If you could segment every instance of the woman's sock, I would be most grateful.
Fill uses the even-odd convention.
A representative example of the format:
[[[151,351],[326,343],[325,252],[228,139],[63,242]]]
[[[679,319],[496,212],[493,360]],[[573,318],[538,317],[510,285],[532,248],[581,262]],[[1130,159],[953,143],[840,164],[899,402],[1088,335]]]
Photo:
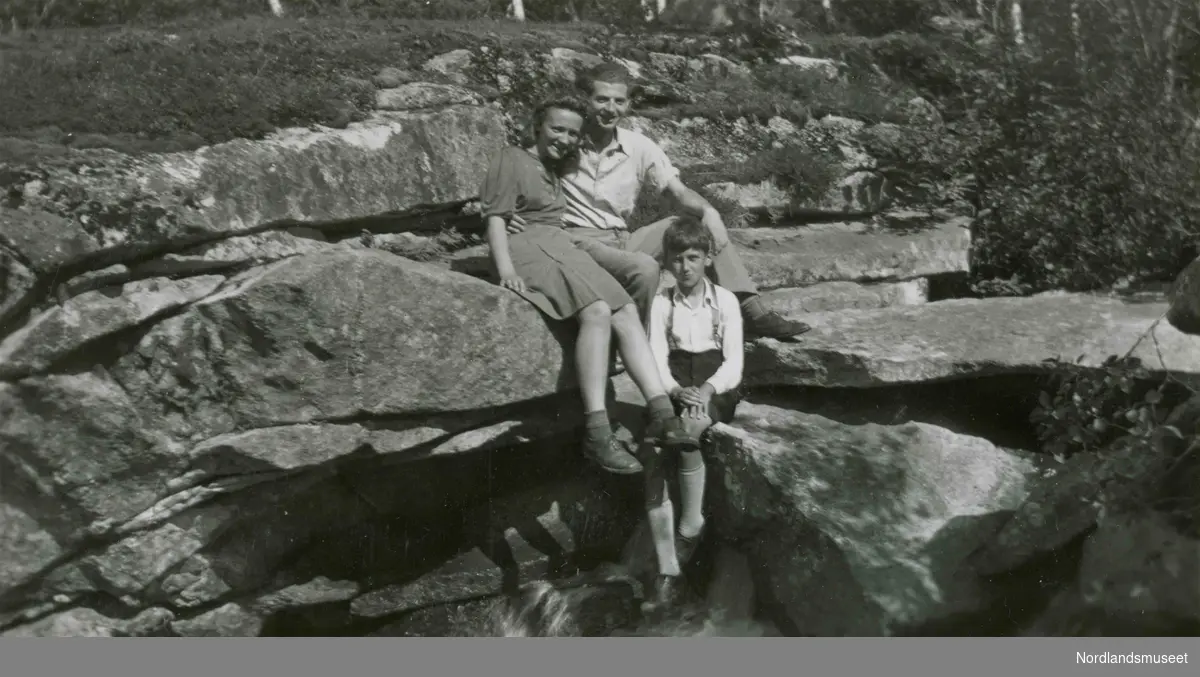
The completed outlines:
[[[605,441],[612,433],[607,411],[602,409],[597,411],[587,412],[585,415],[585,426],[587,441],[600,443]]]
[[[668,395],[661,395],[650,399],[648,402],[648,409],[651,420],[663,420],[671,418],[675,416],[675,412],[674,407]]]

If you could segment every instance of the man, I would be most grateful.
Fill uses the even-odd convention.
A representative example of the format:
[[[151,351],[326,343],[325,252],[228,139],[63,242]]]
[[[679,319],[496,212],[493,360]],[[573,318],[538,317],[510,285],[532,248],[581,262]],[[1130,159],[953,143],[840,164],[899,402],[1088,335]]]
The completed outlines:
[[[568,207],[563,223],[584,249],[627,288],[637,302],[643,318],[648,318],[649,307],[658,286],[657,270],[649,281],[646,268],[625,252],[645,254],[658,260],[662,253],[662,235],[677,218],[671,217],[631,231],[628,221],[645,186],[671,197],[678,210],[697,217],[713,235],[715,246],[713,258],[714,282],[733,292],[739,301],[748,340],[756,337],[787,338],[809,331],[809,325],[788,319],[763,307],[756,287],[731,242],[721,216],[705,198],[683,184],[676,169],[659,146],[643,134],[617,127],[620,121],[630,113],[633,78],[621,64],[604,63],[583,74],[576,82],[585,96],[589,114],[583,129],[583,140],[578,157],[567,167],[563,180]],[[517,232],[524,227],[518,218],[509,224],[510,231]],[[623,251],[602,244],[615,244]]]

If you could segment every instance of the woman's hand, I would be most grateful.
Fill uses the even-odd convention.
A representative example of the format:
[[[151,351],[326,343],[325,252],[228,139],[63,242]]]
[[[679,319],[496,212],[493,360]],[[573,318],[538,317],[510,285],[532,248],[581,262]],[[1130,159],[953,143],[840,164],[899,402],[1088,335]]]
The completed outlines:
[[[516,234],[521,232],[525,229],[526,223],[518,214],[513,214],[506,224],[506,229],[509,234]]]
[[[521,277],[514,272],[508,272],[500,274],[500,286],[515,292],[523,292],[527,290],[524,282]]]

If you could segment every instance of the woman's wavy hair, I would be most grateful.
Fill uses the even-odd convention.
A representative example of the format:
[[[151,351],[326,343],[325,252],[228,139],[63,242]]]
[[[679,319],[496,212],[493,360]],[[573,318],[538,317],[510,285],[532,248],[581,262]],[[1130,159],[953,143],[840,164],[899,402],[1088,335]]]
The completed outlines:
[[[523,143],[527,146],[536,143],[538,131],[544,122],[550,110],[556,109],[574,112],[582,117],[586,117],[586,108],[584,103],[576,97],[564,96],[546,100],[536,106],[530,115],[522,137]]]

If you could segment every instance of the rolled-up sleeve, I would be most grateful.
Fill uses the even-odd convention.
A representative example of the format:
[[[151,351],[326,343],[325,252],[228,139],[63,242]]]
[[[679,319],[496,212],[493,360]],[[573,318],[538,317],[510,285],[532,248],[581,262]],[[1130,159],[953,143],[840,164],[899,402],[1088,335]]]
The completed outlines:
[[[488,168],[480,188],[480,197],[481,217],[486,220],[490,216],[508,216],[515,212],[520,194],[520,175],[521,167],[513,152],[519,149],[507,147],[495,152],[490,159]]]
[[[639,152],[644,183],[650,186],[656,194],[664,191],[672,180],[679,176],[679,170],[673,164],[660,146],[644,136],[639,142]]]

